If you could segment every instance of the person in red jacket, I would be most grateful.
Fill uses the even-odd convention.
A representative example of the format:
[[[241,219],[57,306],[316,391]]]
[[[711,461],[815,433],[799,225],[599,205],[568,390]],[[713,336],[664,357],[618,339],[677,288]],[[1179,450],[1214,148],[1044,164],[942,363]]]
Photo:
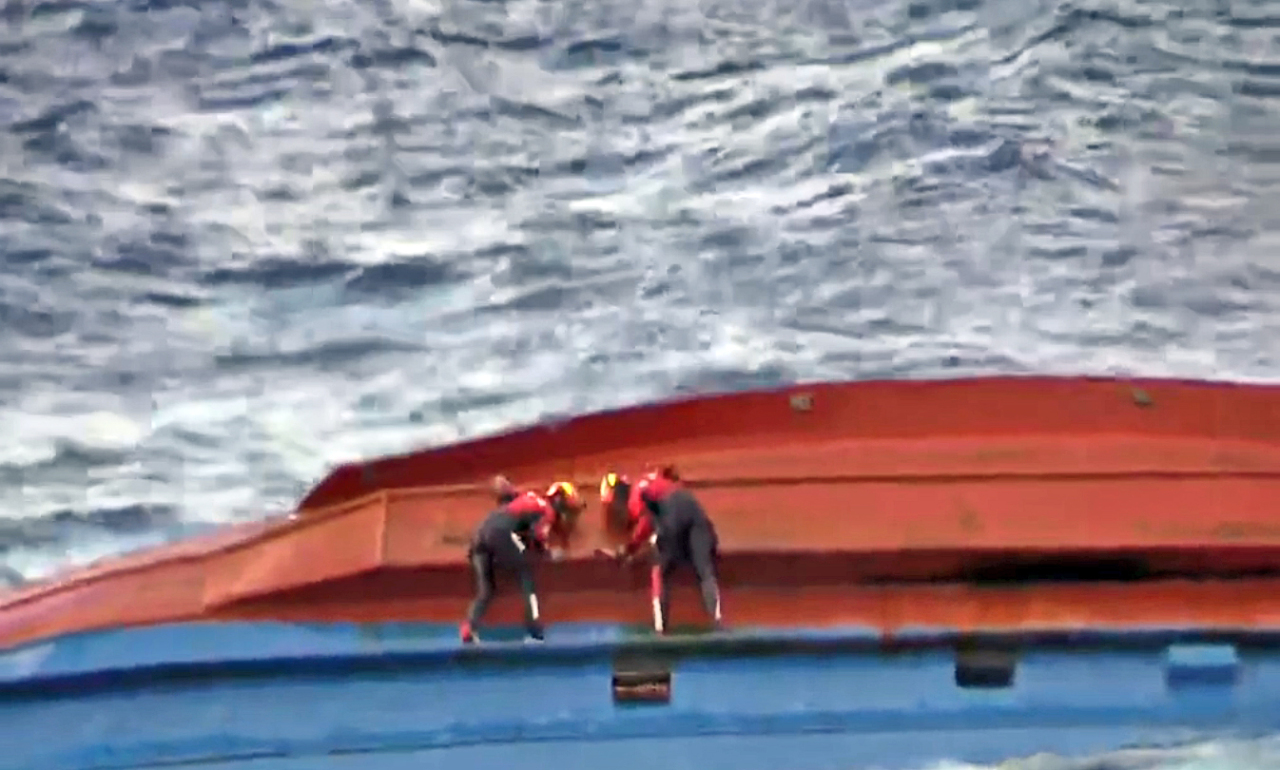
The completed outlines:
[[[469,644],[479,640],[475,629],[482,619],[496,590],[496,575],[501,572],[511,573],[518,579],[524,600],[526,632],[531,639],[542,640],[544,635],[530,557],[532,552],[558,558],[560,551],[551,544],[554,536],[567,537],[583,507],[581,498],[573,484],[565,481],[556,482],[543,494],[529,491],[521,493],[503,476],[494,478],[493,489],[499,507],[488,515],[473,536],[468,555],[476,583],[476,594],[460,630],[462,641]]]
[[[605,474],[600,485],[601,501],[610,516],[620,518],[625,515],[629,536],[627,542],[610,555],[621,561],[628,561],[647,544],[652,547],[655,558],[651,570],[651,594],[655,630],[660,634],[665,633],[669,616],[669,585],[672,574],[682,565],[691,565],[698,579],[705,611],[719,627],[721,619],[720,597],[715,567],[718,556],[718,538],[714,525],[697,499],[681,482],[674,468],[668,466],[647,474],[633,484],[624,476],[616,473]]]

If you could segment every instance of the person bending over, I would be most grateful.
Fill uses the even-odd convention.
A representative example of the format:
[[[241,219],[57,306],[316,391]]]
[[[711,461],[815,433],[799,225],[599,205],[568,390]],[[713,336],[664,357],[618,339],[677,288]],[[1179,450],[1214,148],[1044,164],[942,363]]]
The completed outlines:
[[[526,632],[531,639],[542,640],[544,635],[532,565],[532,556],[547,554],[557,559],[562,551],[552,546],[553,536],[568,537],[583,506],[581,498],[573,484],[565,481],[555,482],[543,495],[530,491],[521,493],[503,477],[496,477],[492,488],[499,505],[484,520],[473,535],[468,555],[476,585],[476,594],[460,630],[461,639],[465,644],[479,641],[476,631],[495,593],[498,575],[507,574],[516,578],[523,596]]]
[[[660,635],[667,631],[669,615],[669,586],[672,574],[683,565],[691,566],[697,576],[705,611],[718,628],[722,621],[716,565],[718,558],[718,537],[713,523],[693,493],[682,484],[674,468],[668,466],[647,474],[634,483],[618,473],[608,473],[603,477],[600,487],[601,500],[608,516],[625,520],[629,540],[610,555],[622,562],[629,561],[645,544],[651,545],[654,559],[651,569],[651,597],[655,629]]]

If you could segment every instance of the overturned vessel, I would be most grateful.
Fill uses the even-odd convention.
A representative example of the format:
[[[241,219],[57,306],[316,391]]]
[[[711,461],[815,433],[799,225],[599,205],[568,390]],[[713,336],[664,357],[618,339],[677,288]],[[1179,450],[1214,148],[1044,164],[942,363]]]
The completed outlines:
[[[456,763],[767,768],[906,767],[938,759],[985,761],[1044,751],[1079,753],[1208,731],[1272,729],[1280,719],[1280,598],[1280,386],[1084,378],[983,378],[971,380],[826,384],[699,398],[602,413],[435,449],[338,468],[302,499],[295,514],[116,559],[0,596],[0,722],[25,736],[59,730],[57,742],[27,741],[0,761],[2,767],[125,768],[180,762],[221,767],[423,767]],[[676,464],[718,526],[726,633],[651,637],[645,572],[593,558],[595,549],[618,541],[602,519],[584,518],[567,560],[538,567],[547,643],[459,646],[455,630],[473,591],[464,546],[492,504],[485,479],[500,472],[529,485],[567,478],[590,490],[607,470],[635,471],[658,462]],[[675,625],[702,619],[691,579],[672,592]],[[519,602],[504,595],[488,615],[519,639]]]

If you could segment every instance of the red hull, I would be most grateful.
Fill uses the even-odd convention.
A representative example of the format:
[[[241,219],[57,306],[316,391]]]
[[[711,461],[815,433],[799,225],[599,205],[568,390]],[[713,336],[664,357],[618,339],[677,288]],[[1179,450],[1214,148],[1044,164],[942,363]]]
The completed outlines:
[[[1280,621],[1280,600],[1272,600],[1280,573],[1280,388],[1205,383],[994,377],[964,381],[832,384],[707,398],[589,416],[561,424],[339,469],[303,499],[299,520],[255,525],[111,562],[0,598],[0,646],[86,629],[184,620],[265,617],[295,620],[456,620],[471,596],[461,546],[490,506],[482,481],[497,471],[531,484],[569,477],[590,491],[605,469],[636,471],[648,462],[676,462],[717,522],[724,555],[725,606],[734,622],[787,625],[861,623],[889,630],[902,625],[994,626],[1089,625],[1126,621],[1237,626]],[[568,563],[544,566],[541,581],[547,620],[645,621],[644,577],[586,556],[609,539],[595,517],[588,517]],[[1128,585],[1032,586],[1024,581],[1044,578],[1145,579]],[[1000,578],[1024,582],[1014,589],[956,585]],[[1230,577],[1231,583],[1194,584],[1171,579]]]

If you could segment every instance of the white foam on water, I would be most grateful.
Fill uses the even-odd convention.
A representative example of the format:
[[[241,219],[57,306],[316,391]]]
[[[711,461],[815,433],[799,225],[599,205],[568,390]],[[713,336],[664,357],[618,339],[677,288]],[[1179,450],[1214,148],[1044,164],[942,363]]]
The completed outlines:
[[[1178,745],[1154,747],[1137,747],[1088,756],[1071,757],[1047,754],[1010,758],[997,764],[979,765],[955,761],[948,761],[936,763],[922,770],[1097,770],[1104,768],[1111,770],[1274,770],[1280,766],[1280,736],[1200,740]]]

